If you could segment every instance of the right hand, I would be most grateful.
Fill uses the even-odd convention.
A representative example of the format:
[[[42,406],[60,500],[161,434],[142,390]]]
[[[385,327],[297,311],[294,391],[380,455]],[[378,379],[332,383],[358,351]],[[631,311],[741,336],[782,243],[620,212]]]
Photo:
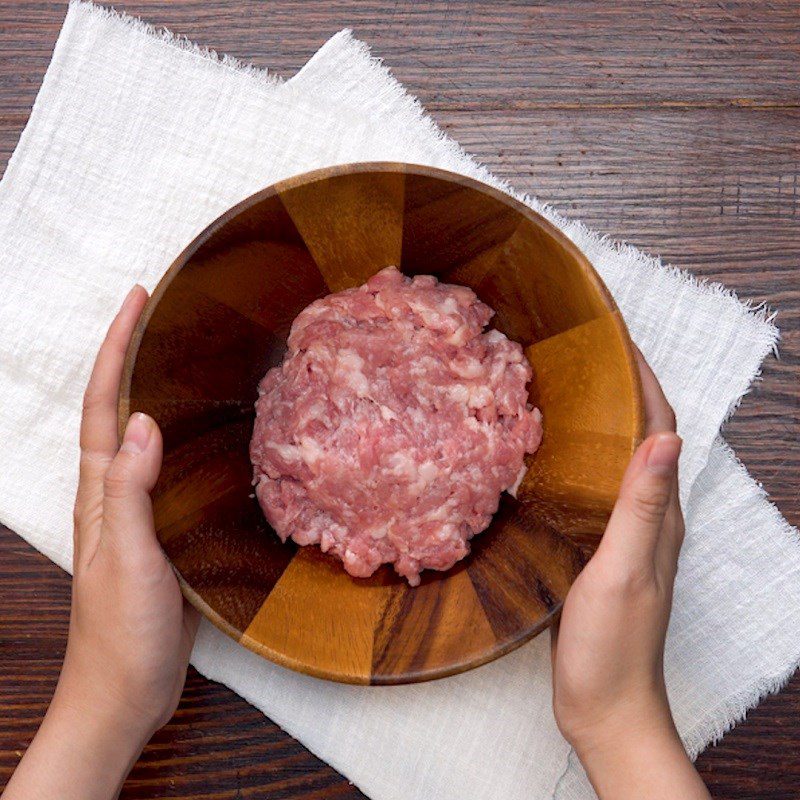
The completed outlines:
[[[558,629],[553,632],[554,713],[560,730],[576,751],[601,798],[708,798],[707,792],[685,754],[673,722],[667,698],[663,666],[664,644],[671,610],[673,587],[685,528],[678,498],[678,462],[682,441],[677,435],[674,415],[650,367],[637,351],[645,400],[647,437],[635,452],[623,478],[618,500],[596,553],[574,583],[566,599]]]

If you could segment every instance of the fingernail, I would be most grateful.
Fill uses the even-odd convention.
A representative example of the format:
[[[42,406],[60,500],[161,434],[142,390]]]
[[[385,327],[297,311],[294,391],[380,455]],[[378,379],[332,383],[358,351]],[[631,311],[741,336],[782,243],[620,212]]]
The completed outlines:
[[[141,288],[139,284],[135,284],[126,296],[121,306],[121,310],[125,308],[130,302],[134,296],[136,294],[137,290]]]
[[[140,412],[135,412],[130,418],[126,427],[122,445],[120,449],[134,453],[141,453],[146,449],[152,432],[152,421],[148,416]]]
[[[674,433],[664,433],[656,436],[647,457],[646,466],[653,473],[663,476],[671,474],[676,469],[683,441]]]

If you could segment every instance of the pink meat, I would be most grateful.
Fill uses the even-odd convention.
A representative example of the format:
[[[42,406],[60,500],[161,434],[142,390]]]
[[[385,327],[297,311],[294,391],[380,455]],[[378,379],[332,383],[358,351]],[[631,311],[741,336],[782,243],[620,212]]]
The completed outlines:
[[[315,544],[340,558],[349,574],[365,578],[386,562],[415,586],[423,569],[446,570],[469,552],[469,539],[487,527],[504,490],[514,491],[524,473],[524,455],[535,452],[542,438],[541,414],[527,403],[531,369],[520,346],[495,330],[483,331],[494,312],[465,287],[441,284],[432,276],[404,277],[395,267],[386,268],[360,287],[330,295],[309,305],[294,320],[283,365],[271,369],[260,383],[255,426],[250,448],[257,497],[268,520],[283,541],[290,538],[301,545]]]

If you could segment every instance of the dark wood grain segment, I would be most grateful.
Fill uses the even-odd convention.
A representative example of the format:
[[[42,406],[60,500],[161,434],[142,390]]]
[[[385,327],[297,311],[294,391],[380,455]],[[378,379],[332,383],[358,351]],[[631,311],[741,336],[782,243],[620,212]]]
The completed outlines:
[[[539,225],[524,219],[504,243],[494,248],[483,261],[490,262],[478,285],[480,291],[495,299],[493,323],[510,337],[527,347],[548,338],[554,337],[591,322],[608,313],[610,297],[605,290],[577,294],[574,287],[581,282],[579,265],[565,255],[564,249],[556,244]],[[519,268],[524,264],[534,265],[532,269]]]
[[[467,565],[467,571],[494,633],[501,646],[513,646],[521,631],[533,624],[547,625],[549,615],[559,610],[571,585],[586,561],[579,546],[545,522],[535,508],[526,507],[507,495],[505,495],[486,535],[472,541],[473,557]],[[540,565],[557,562],[560,570],[543,570]],[[532,604],[530,598],[535,598],[536,604]]]
[[[253,403],[237,399],[219,400],[211,407],[207,402],[195,399],[185,398],[178,400],[160,397],[139,397],[134,404],[141,410],[147,409],[147,413],[159,420],[162,430],[168,431],[169,441],[173,447],[190,441],[198,427],[202,430],[210,430],[235,426],[247,420],[252,422],[254,416]]]
[[[174,282],[169,293],[153,312],[147,331],[138,349],[140,363],[158,365],[159,377],[158,382],[148,383],[144,369],[135,375],[129,390],[131,400],[148,398],[152,400],[195,400],[198,396],[211,397],[217,402],[226,403],[241,401],[240,384],[244,380],[253,390],[263,373],[280,358],[282,343],[268,328],[200,291],[191,280],[179,276]],[[228,330],[240,345],[235,349],[229,348],[213,336],[214,326]],[[218,368],[221,361],[226,368]]]
[[[795,201],[800,141],[800,84],[795,66],[800,32],[796,0],[766,2],[510,2],[489,6],[468,1],[378,3],[230,0],[119,0],[116,7],[164,23],[202,43],[291,75],[328,35],[347,24],[372,45],[443,126],[496,173],[604,232],[631,242],[780,310],[781,361],[767,359],[762,376],[726,428],[726,437],[790,521],[800,525],[800,307],[798,263],[800,220]],[[362,796],[236,696],[192,673],[178,717],[144,754],[122,795],[130,800],[160,797],[354,798]],[[0,782],[9,774],[42,716],[63,656],[68,608],[67,577],[11,533],[0,534]],[[795,800],[800,776],[800,677],[779,695],[769,698],[699,761],[701,772],[718,800]],[[47,66],[66,7],[62,0],[0,0],[0,166],[11,156]]]
[[[159,483],[153,494],[155,522],[162,547],[177,571],[185,592],[213,622],[237,638],[251,621],[291,560],[295,549],[292,545],[282,546],[274,537],[252,495],[250,466],[245,459],[231,458],[231,453],[240,450],[247,452],[254,416],[252,407],[235,422],[219,417],[219,404],[213,403],[210,411],[197,409],[191,418],[194,426],[186,425],[191,435],[179,444],[169,444],[174,438],[165,436],[165,456]],[[143,399],[132,403],[133,407],[154,415],[159,409]],[[235,530],[235,537],[220,537],[219,530]],[[203,560],[196,557],[200,552],[208,555]]]
[[[226,221],[224,225],[212,228],[192,257],[191,287],[212,301],[271,331],[281,345],[286,338],[297,309],[328,293],[329,289],[302,237],[277,193],[266,193],[261,200]],[[230,259],[233,249],[236,254],[222,280],[219,259]],[[271,358],[279,358],[284,351],[269,349]]]
[[[444,581],[441,574],[431,573],[411,592],[400,583],[394,583],[388,595],[388,600],[375,627],[370,684],[388,685],[428,679],[431,675],[431,665],[445,665],[437,670],[437,678],[455,674],[495,659],[500,653],[500,644],[466,570],[464,562],[447,571]],[[536,616],[544,627],[547,614],[540,609],[538,602],[534,601]],[[530,626],[516,630],[524,630],[526,639],[531,630]]]
[[[519,215],[511,205],[489,194],[477,193],[468,186],[440,181],[427,175],[410,173],[406,179],[403,216],[402,269],[407,274],[433,274],[442,279],[475,286],[493,262],[486,257],[506,243],[520,223]]]
[[[183,583],[184,593],[194,596],[196,605],[204,604],[207,615],[232,636],[239,637],[248,627],[291,562],[295,552],[293,544],[282,545],[263,521],[260,510],[252,500],[230,493],[207,505],[202,518],[192,525],[183,524],[178,533],[172,534],[169,529],[164,531],[165,547]],[[219,530],[227,526],[234,527],[241,534],[233,541],[218,536]],[[209,561],[200,563],[191,556],[197,549],[209,553]]]

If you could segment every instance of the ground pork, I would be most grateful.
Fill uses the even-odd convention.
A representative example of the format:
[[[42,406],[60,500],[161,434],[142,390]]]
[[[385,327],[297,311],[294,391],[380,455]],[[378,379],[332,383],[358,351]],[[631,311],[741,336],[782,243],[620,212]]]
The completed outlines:
[[[256,495],[266,517],[283,542],[290,538],[300,545],[316,545],[341,559],[348,573],[362,578],[371,575],[382,563],[388,563],[413,586],[418,584],[422,569],[446,570],[469,552],[469,539],[487,527],[505,489],[514,492],[525,472],[524,455],[535,452],[542,438],[541,414],[526,401],[532,372],[520,346],[496,330],[483,331],[494,313],[467,287],[441,284],[432,276],[406,277],[390,266],[359,287],[332,294],[311,304],[294,319],[283,364],[270,370],[259,384],[255,426],[250,448]]]

